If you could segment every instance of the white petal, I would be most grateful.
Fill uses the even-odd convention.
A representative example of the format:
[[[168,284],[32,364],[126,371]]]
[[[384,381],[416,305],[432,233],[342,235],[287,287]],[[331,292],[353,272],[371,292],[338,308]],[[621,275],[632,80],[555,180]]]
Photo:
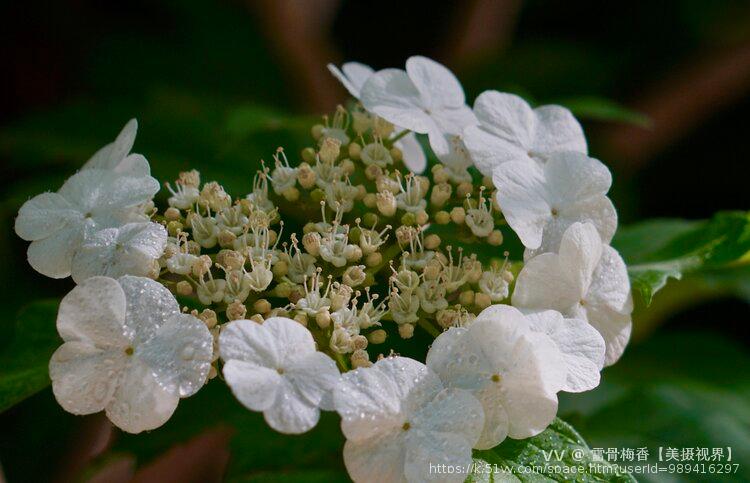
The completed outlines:
[[[405,474],[408,481],[413,482],[431,481],[442,482],[463,482],[471,468],[472,461],[471,445],[461,436],[448,433],[438,435],[416,431],[409,431],[407,435]],[[452,468],[452,472],[440,472],[439,468],[445,468]]]
[[[535,118],[534,113],[526,101],[516,95],[494,91],[485,91],[476,98],[474,105],[474,112],[481,126],[488,132],[504,140],[522,150],[527,152],[531,149],[534,137],[534,128]]]
[[[403,161],[407,169],[416,174],[422,173],[427,165],[427,159],[423,149],[416,136],[414,133],[408,133],[401,139],[395,143],[395,146],[402,150],[403,157]]]
[[[163,389],[157,382],[149,367],[141,362],[136,357],[131,357],[128,365],[124,371],[119,385],[106,409],[107,417],[119,428],[130,433],[136,433],[157,428],[162,425],[171,417],[179,402],[179,397],[171,394]]]
[[[278,348],[280,358],[279,362],[283,368],[306,356],[315,352],[315,342],[309,330],[298,322],[292,319],[284,317],[270,317],[264,321],[262,325],[264,329],[268,331],[274,339]]]
[[[562,238],[559,249],[559,260],[561,270],[568,274],[569,279],[575,284],[580,293],[587,293],[594,271],[598,265],[602,254],[603,246],[599,235],[594,225],[587,223],[573,223],[565,232]]]
[[[294,387],[287,379],[282,377],[282,381],[276,392],[276,398],[272,406],[264,411],[264,417],[267,423],[274,429],[279,432],[286,434],[298,434],[303,433],[313,428],[319,420],[320,412],[316,406],[309,403]]]
[[[386,375],[391,382],[398,399],[401,403],[401,412],[409,414],[421,407],[444,388],[437,375],[420,362],[406,357],[388,357],[375,362],[373,368]]]
[[[271,407],[276,399],[277,392],[282,384],[282,377],[275,369],[259,366],[251,362],[234,359],[226,362],[223,367],[223,373],[226,381],[235,396],[244,406],[255,411],[264,411]]]
[[[443,106],[456,108],[464,105],[465,98],[462,86],[454,74],[444,66],[428,58],[421,56],[411,56],[406,63],[406,71],[409,77],[421,95],[426,107],[431,108]]]
[[[558,209],[563,210],[565,206],[573,204],[593,197],[602,196],[609,190],[612,180],[610,170],[598,160],[577,152],[560,152],[549,155],[544,165],[545,175],[549,183],[550,203],[559,205]]]
[[[334,361],[326,354],[316,351],[305,356],[296,361],[293,365],[286,368],[285,375],[292,383],[295,388],[306,400],[310,404],[320,408],[325,395],[331,395],[334,388],[340,380],[341,376]],[[332,399],[328,396],[329,405],[322,409],[331,409]]]
[[[517,160],[532,163],[532,159],[528,156],[527,151],[513,143],[499,137],[488,131],[482,126],[471,125],[466,127],[463,134],[464,142],[471,155],[473,161],[479,171],[486,176],[492,176],[494,168],[506,162]]]
[[[134,153],[127,156],[122,160],[120,162],[114,171],[122,175],[134,177],[146,177],[150,176],[150,166],[146,158],[140,154]]]
[[[117,168],[119,164],[130,152],[133,146],[137,132],[138,124],[136,119],[131,119],[126,124],[118,135],[114,143],[108,145],[98,151],[90,160],[86,162],[82,169],[113,169]]]
[[[342,65],[343,72],[330,63],[328,67],[332,74],[340,81],[353,97],[359,99],[361,90],[364,84],[367,80],[374,72],[372,68],[364,64],[356,62],[349,62]]]
[[[632,317],[628,314],[621,314],[611,310],[607,307],[590,304],[586,311],[586,316],[589,323],[600,333],[604,340],[606,345],[606,349],[604,365],[609,366],[617,362],[623,353],[629,341],[632,330]]]
[[[568,109],[555,105],[547,105],[533,109],[536,117],[534,140],[532,150],[541,153],[549,153],[565,151],[575,151],[587,154],[587,145],[584,133],[579,123]]]
[[[475,449],[490,449],[495,447],[507,438],[509,430],[509,417],[503,403],[501,394],[494,385],[485,386],[483,390],[475,392],[475,395],[480,402],[484,410],[484,426],[478,440],[474,445]]]
[[[438,393],[434,398],[425,405],[410,419],[410,423],[414,428],[429,434],[437,440],[448,434],[458,436],[464,440],[470,449],[477,441],[484,425],[484,414],[481,403],[468,391],[452,388],[447,388]]]
[[[89,169],[80,171],[68,179],[58,192],[82,211],[91,214],[94,218],[105,217],[109,215],[114,211],[132,207],[149,201],[159,189],[159,184],[157,180],[151,177],[142,177],[124,176],[111,170],[93,169]]]
[[[57,193],[41,193],[22,205],[15,221],[15,230],[19,237],[28,241],[38,240],[48,237],[64,227],[79,220],[82,215],[66,199]]]
[[[234,360],[248,362],[258,366],[266,367],[275,370],[281,368],[281,357],[274,334],[267,330],[262,325],[250,320],[237,320],[228,323],[223,328],[219,337],[219,343],[221,358],[227,362]]]
[[[382,433],[376,433],[357,441],[347,440],[343,451],[344,463],[351,479],[360,483],[406,482],[405,469],[406,450],[405,446],[406,432],[399,428],[395,428],[390,431]]]
[[[125,320],[126,306],[125,294],[116,280],[104,277],[93,277],[80,284],[65,296],[61,301],[56,323],[59,334],[66,341],[80,341],[87,342],[102,348],[124,348],[128,345],[130,340],[125,334],[125,329],[123,325]]]
[[[493,182],[497,190],[497,201],[508,223],[517,234],[525,246],[531,248],[538,248],[541,244],[544,227],[552,216],[552,208],[548,201],[549,197],[547,193],[549,189],[543,168],[535,162],[531,162],[519,160],[506,162],[495,167],[493,173]]]
[[[427,133],[431,129],[435,129],[435,123],[425,111],[419,92],[405,72],[397,69],[385,69],[372,74],[361,90],[361,101],[367,110],[372,112],[398,126],[420,133]]]
[[[34,241],[28,246],[27,255],[29,264],[38,272],[48,277],[55,278],[64,278],[70,275],[72,259],[82,240],[84,227],[79,223],[72,223],[46,238]]]
[[[445,108],[436,110],[431,113],[432,119],[436,122],[442,133],[455,136],[461,136],[466,127],[477,124],[477,120],[472,110],[465,104],[455,108]]]
[[[360,96],[360,90],[361,86],[355,85],[336,65],[329,63],[327,67],[330,73],[339,80],[349,93],[352,96],[358,100]]]
[[[206,382],[212,359],[213,347],[213,339],[205,324],[194,316],[187,314],[175,314],[170,318],[159,328],[154,337],[136,348],[135,353],[145,364],[149,366],[158,383],[169,393],[184,398],[192,395],[198,391]]]
[[[180,308],[173,294],[161,284],[148,278],[131,276],[123,276],[118,279],[124,293],[126,301],[126,308],[125,325],[129,335],[137,347],[142,342],[153,338],[162,324],[174,315],[180,313]]]
[[[565,319],[558,311],[542,311],[526,315],[532,329],[548,335],[555,343],[562,354],[567,371],[566,382],[562,390],[569,392],[580,392],[589,390],[598,386],[600,379],[600,372],[604,362],[605,344],[603,339],[595,329],[583,319]]]
[[[515,287],[512,297],[512,304],[517,307],[527,309],[553,309],[565,314],[569,313],[570,309],[579,302],[584,294],[578,288],[580,284],[572,280],[567,272],[563,270],[558,255],[554,253],[544,253],[527,261],[517,278]]]
[[[65,343],[57,349],[51,358],[49,365],[49,372],[55,397],[61,406],[68,412],[79,415],[96,413],[104,409],[111,399],[117,387],[121,371],[125,368],[126,355],[124,351],[120,350],[111,351],[94,347],[88,342],[73,341]]]

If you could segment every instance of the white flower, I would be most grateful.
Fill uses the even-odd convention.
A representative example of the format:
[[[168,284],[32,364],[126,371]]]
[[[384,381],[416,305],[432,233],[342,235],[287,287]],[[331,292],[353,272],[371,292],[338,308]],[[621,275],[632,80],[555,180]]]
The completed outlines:
[[[361,90],[361,100],[366,109],[394,124],[418,133],[427,134],[432,148],[438,156],[447,155],[450,151],[449,142],[445,135],[461,136],[465,127],[476,123],[476,119],[470,108],[466,106],[463,89],[454,75],[446,68],[437,62],[421,56],[413,56],[406,61],[406,71],[398,69],[385,69],[377,72],[368,78]]]
[[[344,86],[347,90],[355,99],[359,100],[360,96],[361,90],[367,80],[374,72],[372,68],[366,65],[356,62],[349,62],[342,65],[341,70],[332,64],[328,64],[328,69]],[[402,151],[405,166],[411,171],[415,173],[422,173],[427,165],[427,161],[426,156],[421,146],[414,133],[410,132],[394,144],[397,147]]]
[[[254,411],[263,411],[266,422],[274,429],[283,433],[295,434],[306,432],[317,424],[321,409],[331,409],[331,391],[341,376],[331,358],[315,349],[315,343],[310,332],[296,321],[282,317],[270,317],[262,325],[250,320],[240,320],[228,323],[221,332],[219,345],[222,358],[225,362],[223,369],[224,376],[233,393],[242,404]]]
[[[619,254],[612,248],[602,242],[594,226],[588,223],[574,223],[565,233],[560,244],[559,254],[547,253],[536,256],[527,262],[518,277],[512,299],[513,305],[525,309],[536,310],[553,309],[559,311],[566,317],[584,319],[599,331],[606,344],[605,365],[611,365],[621,356],[629,339],[632,326],[631,316],[632,304],[629,281],[626,266]]]
[[[562,390],[566,392],[581,392],[593,389],[599,385],[600,379],[600,372],[604,364],[605,348],[605,343],[598,331],[583,319],[577,318],[565,318],[558,312],[553,310],[525,313],[531,330],[547,334],[553,341],[561,352],[564,364],[567,370],[567,378]]]
[[[344,462],[351,478],[357,482],[379,482],[464,481],[472,461],[471,449],[477,441],[483,425],[483,411],[478,401],[467,392],[459,389],[445,389],[439,378],[422,363],[403,357],[389,357],[380,360],[370,367],[347,372],[334,392],[334,404],[342,419],[341,428],[347,439],[344,449]],[[451,474],[441,474],[429,468],[440,464],[451,465],[465,469]]]
[[[165,423],[176,409],[179,399],[195,394],[206,381],[212,357],[212,338],[204,323],[191,315],[181,314],[174,296],[160,284],[150,279],[128,276],[117,279],[96,276],[87,279],[62,299],[57,319],[57,329],[65,343],[52,355],[49,368],[53,391],[57,400],[66,411],[79,415],[95,413],[104,410],[111,421],[124,431],[135,433],[156,428]]]
[[[110,169],[91,168],[82,170],[70,177],[56,193],[43,193],[26,202],[20,209],[15,222],[15,231],[23,240],[32,241],[28,249],[28,260],[33,268],[48,277],[63,278],[71,275],[71,262],[74,254],[85,237],[103,228],[116,227],[131,221],[146,221],[145,217],[139,210],[138,206],[150,201],[159,188],[159,181],[149,176],[122,174]]]
[[[99,150],[86,162],[82,168],[83,170],[92,169],[97,169],[112,170],[117,173],[122,175],[139,177],[146,176],[150,176],[150,167],[148,162],[145,157],[139,154],[129,154],[132,148],[137,134],[138,124],[136,119],[131,119],[123,128],[114,142],[103,147]]]
[[[505,305],[496,305],[486,309],[466,328],[451,328],[436,339],[427,355],[427,366],[438,374],[447,386],[468,390],[483,404],[485,421],[481,437],[474,447],[480,449],[492,448],[509,436],[516,439],[531,437],[543,431],[555,417],[558,403],[556,393],[562,388],[566,375],[561,353],[552,340],[544,334],[531,331],[523,314],[515,308]]]
[[[557,251],[562,235],[571,224],[581,221],[591,221],[606,244],[613,238],[617,225],[617,212],[606,194],[611,185],[612,179],[609,170],[598,160],[577,152],[552,153],[544,164],[521,161],[508,161],[494,169],[493,180],[497,189],[497,201],[508,223],[518,235],[527,250],[525,259],[539,252]]]
[[[476,166],[485,176],[491,176],[494,168],[504,162],[517,160],[522,161],[543,160],[549,153],[564,151],[574,151],[587,154],[587,143],[581,126],[569,110],[561,106],[547,105],[533,109],[521,98],[515,95],[493,91],[486,91],[475,100],[474,112],[480,124],[468,126],[464,132],[464,142],[469,151]]]
[[[165,228],[157,223],[148,222],[144,223],[130,223],[118,228],[107,228],[99,231],[87,238],[76,252],[72,262],[72,278],[77,284],[92,276],[100,275],[115,278],[125,275],[150,277],[158,264],[157,260],[162,256],[167,243],[167,233]]]

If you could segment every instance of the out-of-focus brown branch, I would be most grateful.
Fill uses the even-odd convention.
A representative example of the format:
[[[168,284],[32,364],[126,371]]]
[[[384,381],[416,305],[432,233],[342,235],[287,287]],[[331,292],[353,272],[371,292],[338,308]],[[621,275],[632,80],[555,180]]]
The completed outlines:
[[[456,10],[455,21],[445,42],[444,57],[446,63],[459,69],[469,66],[483,59],[498,55],[508,46],[512,38],[522,4],[521,0],[474,0],[461,4]]]
[[[624,163],[623,170],[633,172],[662,150],[688,134],[699,124],[750,92],[750,41],[725,51],[704,54],[698,61],[681,67],[646,89],[641,99],[631,107],[645,114],[654,122],[651,130],[625,125],[613,126],[603,133],[603,145],[612,159]]]
[[[84,417],[74,434],[70,452],[65,456],[62,466],[57,476],[56,481],[62,482],[77,481],[80,474],[92,460],[107,450],[114,440],[114,430],[112,425],[103,413]]]
[[[339,57],[329,38],[330,27],[340,0],[247,0],[248,7],[256,14],[260,25],[275,50],[277,60],[282,66],[293,91],[298,94],[298,103],[309,111],[319,113],[328,111],[344,98],[344,91],[325,68],[326,63]]]

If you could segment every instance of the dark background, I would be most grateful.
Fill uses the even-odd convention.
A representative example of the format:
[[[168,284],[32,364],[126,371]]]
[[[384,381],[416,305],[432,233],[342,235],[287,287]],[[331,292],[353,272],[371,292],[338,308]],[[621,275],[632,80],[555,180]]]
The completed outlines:
[[[146,155],[158,180],[171,180],[180,169],[196,168],[237,191],[248,188],[255,165],[282,143],[290,153],[302,147],[311,116],[330,111],[347,96],[324,67],[328,61],[358,60],[376,67],[400,67],[408,56],[421,53],[445,63],[461,78],[470,101],[487,88],[517,92],[534,103],[557,102],[571,107],[584,124],[593,154],[611,167],[614,177],[612,196],[623,224],[656,217],[703,219],[719,210],[749,209],[750,5],[744,1],[597,2],[593,1],[375,1],[146,1],[114,2],[79,1],[6,3],[0,6],[2,74],[0,78],[0,146],[2,201],[2,324],[11,325],[16,311],[30,300],[64,295],[72,283],[45,279],[25,264],[25,245],[10,229],[17,209],[32,194],[56,188],[100,146],[111,141],[127,119],[137,116],[141,124],[135,150]],[[737,446],[736,451],[750,450],[748,334],[750,279],[735,280],[730,290],[705,291],[703,279],[670,284],[647,314],[636,313],[633,344],[617,367],[605,371],[605,383],[593,393],[564,398],[561,411],[594,446]],[[86,478],[96,475],[127,480],[135,471],[143,480],[175,473],[174,466],[192,469],[182,476],[198,480],[222,476],[229,459],[230,474],[259,479],[293,474],[296,466],[259,457],[245,462],[236,456],[238,437],[228,438],[237,419],[220,420],[225,429],[202,434],[169,430],[127,439],[112,433],[100,417],[76,418],[62,412],[47,390],[0,416],[0,463],[9,481]],[[340,455],[302,458],[324,480],[340,476]],[[309,451],[308,440],[291,438],[290,447]],[[270,458],[288,450],[280,440]],[[167,448],[190,441],[178,450]]]

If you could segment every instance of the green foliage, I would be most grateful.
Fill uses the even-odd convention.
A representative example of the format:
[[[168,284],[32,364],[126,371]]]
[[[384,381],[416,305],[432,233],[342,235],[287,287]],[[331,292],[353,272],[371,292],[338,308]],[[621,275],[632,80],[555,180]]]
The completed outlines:
[[[54,324],[58,301],[40,301],[32,304],[23,309],[17,318],[14,332],[7,344],[0,346],[0,413],[46,387],[49,383],[48,370],[49,359],[60,343]]]
[[[507,439],[497,447],[490,450],[475,450],[474,454],[477,459],[477,467],[481,469],[483,463],[490,465],[489,469],[497,472],[490,481],[506,481],[510,474],[503,470],[508,469],[521,481],[602,481],[617,482],[636,481],[625,472],[620,472],[615,466],[597,459],[581,436],[568,424],[558,418],[545,431],[535,437],[522,440]],[[486,481],[485,476],[481,470],[472,477],[470,481]],[[538,472],[541,467],[544,471]]]
[[[681,279],[685,274],[699,274],[703,273],[716,275],[716,271],[734,269],[747,263],[750,250],[750,212],[720,212],[710,220],[698,222],[679,220],[653,220],[619,230],[612,245],[619,250],[628,265],[628,269],[633,287],[640,292],[646,304],[650,304],[654,294],[665,286],[669,278]]]
[[[600,121],[619,122],[636,125],[642,127],[651,127],[651,121],[647,116],[643,114],[625,107],[612,100],[599,97],[576,97],[556,101],[556,103],[564,106],[571,110],[576,117],[586,120],[587,119]]]

